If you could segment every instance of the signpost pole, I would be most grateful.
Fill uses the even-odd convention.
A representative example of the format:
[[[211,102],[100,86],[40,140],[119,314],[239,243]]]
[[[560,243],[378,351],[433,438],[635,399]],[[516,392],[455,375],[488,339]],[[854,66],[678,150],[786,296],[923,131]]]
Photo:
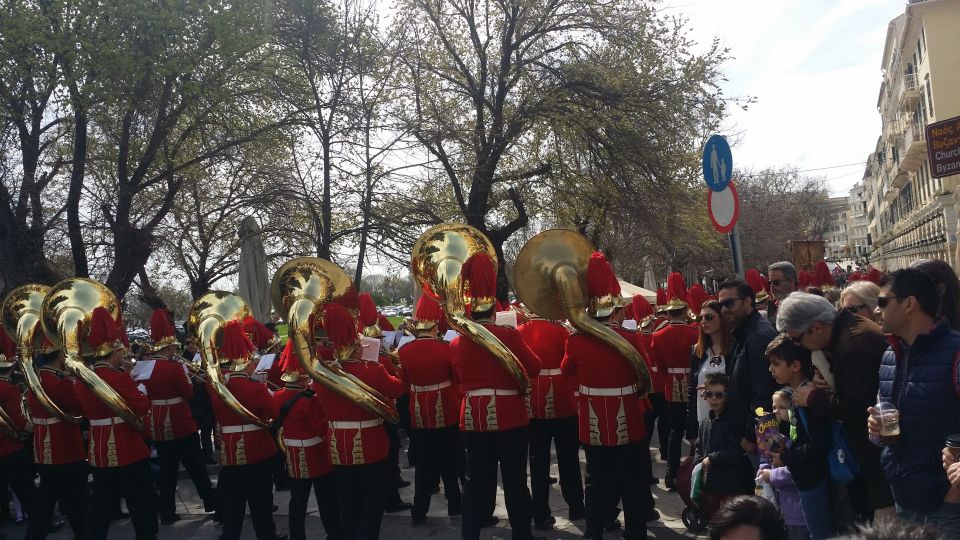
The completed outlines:
[[[728,234],[734,269],[735,273],[739,279],[744,279],[744,272],[741,249],[739,230],[739,225],[734,225],[732,231]]]

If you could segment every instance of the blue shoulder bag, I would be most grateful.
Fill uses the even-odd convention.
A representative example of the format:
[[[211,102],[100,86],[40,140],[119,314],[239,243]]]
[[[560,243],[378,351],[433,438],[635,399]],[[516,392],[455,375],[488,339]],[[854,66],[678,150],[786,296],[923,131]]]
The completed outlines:
[[[855,460],[851,449],[847,441],[841,423],[835,420],[830,420],[831,428],[831,445],[828,455],[828,459],[830,474],[833,481],[842,485],[848,485],[854,478],[860,474],[860,469]],[[809,437],[810,435],[804,408],[798,408],[797,413]]]

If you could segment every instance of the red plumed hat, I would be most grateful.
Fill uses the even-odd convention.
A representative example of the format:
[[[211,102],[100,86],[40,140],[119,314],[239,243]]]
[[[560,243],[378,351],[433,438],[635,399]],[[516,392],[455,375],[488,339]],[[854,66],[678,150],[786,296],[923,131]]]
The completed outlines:
[[[757,304],[768,301],[767,289],[764,286],[763,277],[756,268],[751,268],[743,275],[744,279],[753,291],[754,297]]]
[[[668,275],[667,286],[667,311],[673,311],[688,308],[686,285],[683,276],[678,272],[672,272]]]
[[[798,276],[798,289],[803,291],[807,287],[813,284],[813,276],[810,272],[806,271],[801,271]]]
[[[438,303],[424,294],[418,300],[414,313],[414,317],[417,329],[424,330],[431,328],[439,323],[443,315],[442,309]]]
[[[496,269],[493,261],[487,253],[481,251],[470,256],[463,264],[461,270],[461,279],[466,283],[468,291],[466,296],[470,299],[471,311],[477,312],[487,311],[495,306],[496,284]]]
[[[589,298],[591,316],[600,317],[610,315],[618,306],[616,300],[617,295],[614,291],[614,283],[619,290],[619,283],[611,266],[602,252],[597,251],[592,253],[587,266],[585,279]]]
[[[279,338],[272,332],[261,322],[252,316],[248,316],[243,319],[243,330],[257,349],[262,350],[270,349],[279,343]]]
[[[878,285],[882,279],[882,275],[880,270],[875,267],[871,267],[866,278],[870,281]]]
[[[4,328],[0,327],[0,368],[6,369],[12,366],[16,355],[17,347],[16,343],[9,337]]]
[[[815,264],[814,279],[813,284],[818,287],[831,286],[835,286],[835,281],[825,260],[820,260]]]
[[[359,322],[361,327],[367,327],[377,325],[379,320],[376,304],[369,293],[364,292],[358,295],[359,311]]]
[[[687,292],[687,300],[689,307],[697,313],[704,303],[709,300],[709,296],[700,283],[696,283],[691,286]]]
[[[122,332],[117,322],[106,308],[99,306],[92,311],[91,315],[89,332],[86,339],[87,344],[92,351],[93,355],[98,357],[105,356],[116,350],[124,348],[121,337]]]
[[[847,281],[849,282],[853,282],[857,281],[864,280],[864,277],[862,273],[857,271],[853,271],[848,277]]]
[[[293,339],[288,339],[286,344],[277,361],[278,367],[283,373],[281,380],[288,382],[297,382],[303,375],[303,371],[295,352],[294,347]]]
[[[157,351],[170,345],[179,344],[175,332],[170,312],[166,308],[158,307],[153,310],[150,320],[150,328],[151,338],[153,342],[152,350]]]
[[[356,330],[356,324],[353,318],[344,306],[334,302],[330,302],[325,306],[324,317],[324,327],[327,333],[327,337],[333,346],[339,359],[345,359],[353,353],[353,348],[358,342],[358,334]]]
[[[654,315],[654,311],[653,307],[645,297],[640,294],[635,294],[632,299],[631,305],[632,305],[634,317],[638,322]]]
[[[658,287],[656,293],[656,302],[659,307],[666,304],[668,299],[666,291],[662,287]]]
[[[220,356],[220,364],[231,363],[233,369],[238,370],[242,369],[249,362],[251,354],[256,351],[256,348],[244,330],[242,323],[236,320],[231,320],[225,324],[222,333],[222,344],[219,348]]]

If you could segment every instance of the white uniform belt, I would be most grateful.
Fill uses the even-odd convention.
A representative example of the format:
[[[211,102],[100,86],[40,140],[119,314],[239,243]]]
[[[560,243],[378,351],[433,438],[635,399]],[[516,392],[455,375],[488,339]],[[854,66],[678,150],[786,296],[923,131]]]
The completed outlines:
[[[106,426],[120,424],[124,422],[123,418],[117,417],[110,417],[112,418],[94,419],[89,420],[90,426]]]
[[[177,396],[176,398],[156,400],[151,400],[151,405],[162,406],[166,406],[173,405],[184,402],[183,398]]]
[[[416,392],[422,392],[437,391],[441,389],[449,387],[452,385],[452,381],[448,380],[436,384],[426,385],[410,385],[410,390]]]
[[[637,392],[636,384],[618,388],[604,388],[588,387],[580,384],[579,389],[580,394],[588,396],[618,396],[629,395]]]
[[[310,447],[321,443],[324,441],[324,437],[316,436],[309,439],[284,439],[284,442],[287,447]]]
[[[549,369],[541,369],[538,374],[540,376],[552,376],[561,375],[562,373],[561,368],[553,368]]]
[[[669,368],[668,367],[667,372],[673,374],[686,374],[690,373],[690,368]]]
[[[481,388],[483,389],[467,390],[466,395],[470,397],[479,396],[512,396],[519,395],[518,390],[497,389],[489,388]]]
[[[658,371],[658,367],[654,365],[655,366],[650,366],[650,370],[653,372],[657,372]]]
[[[383,420],[379,418],[376,419],[360,421],[330,421],[329,424],[332,429],[361,429],[374,427],[382,424]]]
[[[249,432],[257,431],[263,429],[262,427],[255,424],[245,424],[241,425],[222,426],[221,431],[223,434],[227,434]]]
[[[62,422],[59,418],[53,417],[48,418],[33,418],[32,423],[36,425],[50,425]]]

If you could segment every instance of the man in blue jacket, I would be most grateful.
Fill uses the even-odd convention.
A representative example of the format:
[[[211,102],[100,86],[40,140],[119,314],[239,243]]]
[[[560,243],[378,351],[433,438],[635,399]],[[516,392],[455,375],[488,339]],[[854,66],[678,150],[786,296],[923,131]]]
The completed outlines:
[[[936,284],[918,269],[901,269],[882,279],[877,311],[882,318],[883,330],[892,334],[891,347],[884,353],[880,369],[879,398],[893,404],[899,411],[900,438],[897,442],[889,444],[882,451],[881,464],[892,489],[898,512],[903,517],[926,522],[937,526],[944,538],[960,538],[960,501],[953,501],[948,497],[949,483],[940,462],[941,450],[948,435],[960,432],[960,402],[956,360],[960,351],[960,332],[954,331],[945,319],[938,319],[939,293]],[[878,440],[880,425],[871,406],[867,429]]]

